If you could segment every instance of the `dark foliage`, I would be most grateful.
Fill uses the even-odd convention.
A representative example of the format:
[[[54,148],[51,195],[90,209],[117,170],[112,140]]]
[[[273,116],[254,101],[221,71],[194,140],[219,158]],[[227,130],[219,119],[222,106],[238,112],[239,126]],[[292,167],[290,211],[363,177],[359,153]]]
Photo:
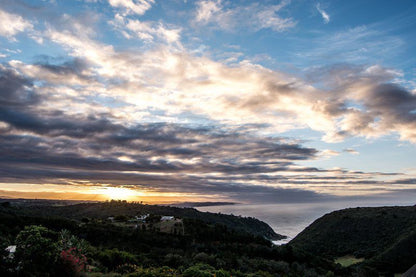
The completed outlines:
[[[0,229],[5,238],[15,241],[16,236],[20,236],[28,225],[37,225],[29,228],[48,230],[41,234],[40,242],[48,240],[48,244],[57,248],[65,244],[58,242],[61,229],[66,229],[79,240],[88,242],[88,249],[84,250],[88,259],[89,269],[98,273],[107,273],[111,272],[128,276],[215,276],[264,276],[323,276],[334,271],[339,276],[348,276],[348,272],[328,261],[291,247],[277,247],[261,235],[255,234],[219,223],[210,223],[206,220],[185,217],[183,221],[185,228],[185,235],[175,235],[148,230],[136,229],[124,223],[112,223],[104,219],[107,212],[114,216],[122,216],[129,217],[137,212],[123,214],[114,208],[100,214],[95,205],[71,205],[71,213],[65,216],[65,209],[59,209],[59,215],[52,207],[42,206],[32,207],[11,205],[7,207],[0,207]],[[33,276],[53,276],[57,270],[65,271],[69,277],[76,270],[68,271],[56,255],[56,251],[51,248],[44,253],[48,257],[57,259],[56,263],[49,261],[49,267],[38,269]],[[129,206],[124,203],[105,203],[102,207],[109,205],[128,210]],[[244,226],[244,218],[230,217],[234,224]],[[172,208],[161,207],[161,215]],[[8,265],[2,265],[1,270],[7,270]],[[95,218],[92,212],[101,215]],[[82,209],[93,209],[87,213]],[[200,217],[208,213],[200,213]],[[23,261],[30,260],[27,256]],[[45,227],[35,227],[41,225]]]
[[[30,205],[30,214],[35,215],[54,217],[64,217],[79,220],[87,218],[93,218],[104,219],[110,216],[118,217],[116,216],[128,217],[145,214],[160,215],[169,215],[182,218],[197,219],[205,222],[209,224],[220,224],[225,225],[229,228],[239,231],[245,231],[256,235],[260,235],[270,239],[280,239],[285,237],[275,233],[271,227],[265,223],[255,218],[249,217],[244,217],[215,213],[201,212],[193,208],[182,208],[166,206],[150,205],[135,203],[131,203],[124,201],[107,201],[109,202],[91,203],[84,203],[72,205],[54,206],[46,205]]]
[[[416,260],[416,206],[411,207],[393,207],[359,208],[347,209],[333,212],[324,216],[317,220],[290,242],[290,245],[296,248],[301,248],[310,253],[332,259],[346,255],[352,255],[365,258],[366,260],[362,265],[358,265],[357,268],[366,267],[369,272],[371,268],[375,269],[379,272],[389,274],[400,272],[404,272],[414,264]]]

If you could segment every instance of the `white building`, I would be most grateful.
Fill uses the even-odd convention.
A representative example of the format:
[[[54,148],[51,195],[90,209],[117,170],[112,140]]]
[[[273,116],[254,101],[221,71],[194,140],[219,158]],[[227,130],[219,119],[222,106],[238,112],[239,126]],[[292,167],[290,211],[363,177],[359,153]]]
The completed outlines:
[[[5,250],[9,252],[7,253],[9,253],[8,258],[13,259],[14,255],[16,251],[16,245],[12,245],[8,246]]]

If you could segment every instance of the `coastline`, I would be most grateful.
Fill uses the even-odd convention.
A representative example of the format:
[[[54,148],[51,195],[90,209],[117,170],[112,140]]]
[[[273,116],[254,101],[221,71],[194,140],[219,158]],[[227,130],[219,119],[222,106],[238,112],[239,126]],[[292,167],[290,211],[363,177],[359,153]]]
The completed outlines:
[[[341,201],[332,201],[317,203],[291,203],[269,204],[240,204],[220,206],[203,206],[195,207],[198,211],[229,214],[247,217],[254,217],[266,223],[277,233],[287,237],[280,240],[271,240],[276,245],[281,245],[287,243],[294,238],[317,219],[328,213],[338,210],[347,208],[362,207],[395,206],[407,206],[415,204],[413,199],[409,199],[405,200],[401,199],[387,199],[361,200],[353,201],[349,200]]]

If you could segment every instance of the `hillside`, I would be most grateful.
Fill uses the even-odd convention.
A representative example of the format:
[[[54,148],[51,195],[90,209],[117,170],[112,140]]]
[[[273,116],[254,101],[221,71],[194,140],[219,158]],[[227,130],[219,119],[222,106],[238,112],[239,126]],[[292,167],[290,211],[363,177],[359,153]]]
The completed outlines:
[[[290,247],[276,246],[261,236],[256,236],[245,231],[239,231],[220,224],[209,224],[197,219],[183,218],[185,233],[167,233],[160,230],[149,228],[144,229],[122,223],[121,219],[109,220],[96,217],[84,217],[88,215],[98,214],[103,217],[111,212],[127,219],[126,214],[121,214],[123,210],[127,211],[132,207],[141,207],[120,202],[113,202],[101,204],[87,203],[57,207],[55,203],[48,203],[33,205],[25,202],[17,205],[6,203],[0,204],[0,276],[158,276],[182,277],[205,276],[241,277],[250,276],[268,277],[273,276],[351,276],[351,270],[342,268],[329,261]],[[12,256],[5,250],[15,246],[16,252]],[[225,217],[217,215],[221,218],[232,218],[232,222],[242,220],[238,217]],[[160,213],[165,214],[173,209],[162,208]],[[161,207],[153,206],[144,208],[155,211]],[[149,216],[149,224],[157,217]],[[67,216],[58,213],[73,212]],[[252,219],[246,222],[257,222]],[[200,217],[207,213],[200,213]]]
[[[360,258],[365,258],[364,264],[374,268],[381,272],[404,272],[414,264],[416,260],[416,206],[409,207],[388,207],[366,208],[354,208],[337,211],[325,215],[317,220],[303,231],[288,244],[294,247],[300,248],[313,254],[332,259],[343,256],[350,255]]]
[[[51,205],[48,201],[43,205],[37,201],[32,202],[19,202],[18,207],[25,209],[25,213],[35,216],[61,217],[78,220],[85,218],[96,218],[105,219],[111,216],[133,216],[146,214],[163,215],[173,216],[183,218],[200,220],[208,224],[221,224],[226,226],[231,229],[238,231],[244,231],[254,235],[259,235],[271,240],[276,240],[285,238],[285,236],[275,233],[271,227],[264,222],[252,217],[244,217],[214,213],[205,212],[201,212],[193,208],[183,208],[167,206],[151,205],[136,203],[131,203],[123,201],[114,201],[94,203],[81,203],[70,205]]]

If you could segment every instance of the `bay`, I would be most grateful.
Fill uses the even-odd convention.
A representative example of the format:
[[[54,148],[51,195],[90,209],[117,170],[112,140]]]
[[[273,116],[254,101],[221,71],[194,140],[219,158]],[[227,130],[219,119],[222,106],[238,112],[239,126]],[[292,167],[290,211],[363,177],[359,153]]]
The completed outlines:
[[[415,201],[411,199],[365,199],[363,200],[348,200],[307,203],[290,203],[268,204],[242,204],[218,206],[212,206],[198,207],[197,210],[216,213],[231,214],[239,216],[254,217],[259,219],[269,224],[273,229],[277,233],[287,236],[288,238],[273,242],[278,245],[287,243],[297,235],[314,221],[327,213],[337,210],[346,208],[361,207],[392,206],[397,206],[414,205]]]

